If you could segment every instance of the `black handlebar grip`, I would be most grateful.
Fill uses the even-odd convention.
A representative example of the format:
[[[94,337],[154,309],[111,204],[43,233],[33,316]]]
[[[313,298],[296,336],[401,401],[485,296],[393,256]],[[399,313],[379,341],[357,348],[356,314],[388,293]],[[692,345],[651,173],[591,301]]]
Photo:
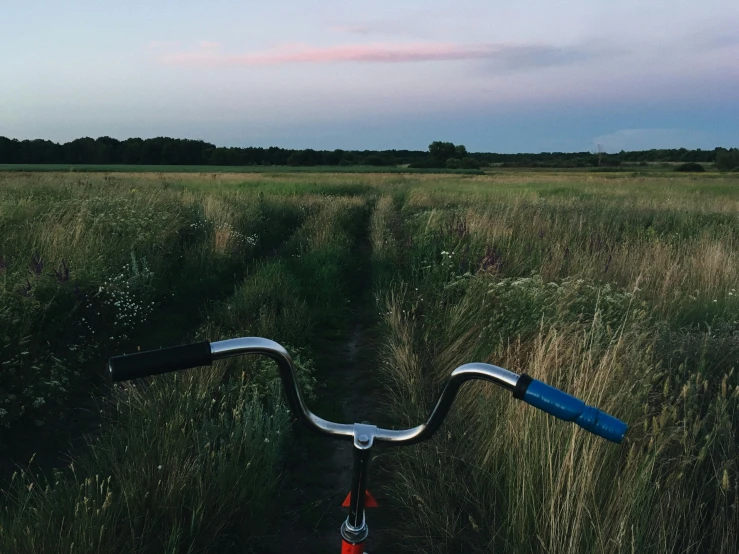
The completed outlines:
[[[212,355],[209,341],[197,343],[113,357],[109,359],[108,366],[111,377],[114,382],[134,379],[184,369],[212,364]]]

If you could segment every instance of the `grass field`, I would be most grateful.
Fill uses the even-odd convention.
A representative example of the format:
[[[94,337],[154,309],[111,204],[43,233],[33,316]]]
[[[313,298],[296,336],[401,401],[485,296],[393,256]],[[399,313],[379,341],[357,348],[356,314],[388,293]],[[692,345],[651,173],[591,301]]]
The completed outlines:
[[[472,169],[431,169],[390,166],[213,166],[191,165],[111,165],[89,164],[0,164],[0,172],[53,172],[92,173],[107,172],[140,173],[201,173],[206,174],[229,173],[358,173],[407,173],[426,174],[430,173],[453,174],[480,174],[480,170]]]
[[[343,369],[319,364],[327,340],[342,341],[356,317],[377,336],[375,377],[384,389],[374,398],[399,428],[420,423],[451,369],[465,362],[490,362],[547,381],[627,421],[632,426],[623,445],[611,445],[567,423],[556,421],[489,386],[467,385],[439,435],[427,443],[383,454],[383,472],[371,477],[398,513],[391,551],[558,553],[595,552],[736,552],[739,548],[738,482],[739,478],[739,176],[727,175],[500,171],[489,175],[281,172],[273,173],[165,172],[157,166],[156,173],[0,172],[0,444],[7,458],[24,466],[12,475],[5,463],[0,521],[0,552],[37,553],[137,552],[268,552],[260,539],[273,533],[283,509],[281,475],[294,470],[291,420],[280,400],[277,375],[270,363],[243,360],[113,388],[106,382],[105,361],[110,355],[203,339],[253,335],[276,339],[296,355],[303,385],[322,407],[333,403],[326,382]],[[67,440],[74,440],[70,461],[57,462]]]

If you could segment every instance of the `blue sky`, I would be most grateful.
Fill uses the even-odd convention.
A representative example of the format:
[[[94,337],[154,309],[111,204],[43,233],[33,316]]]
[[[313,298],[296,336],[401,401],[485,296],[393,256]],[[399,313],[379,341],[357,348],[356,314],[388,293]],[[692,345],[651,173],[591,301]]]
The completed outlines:
[[[288,1],[261,3],[227,0],[91,1],[2,0],[0,23],[0,136],[65,141],[82,136],[171,136],[206,139],[219,145],[370,149],[401,148],[424,149],[433,139],[465,144],[471,151],[592,151],[601,143],[607,151],[649,148],[739,146],[739,1],[727,0],[623,0],[611,3],[582,0],[508,2],[474,0],[438,1]]]

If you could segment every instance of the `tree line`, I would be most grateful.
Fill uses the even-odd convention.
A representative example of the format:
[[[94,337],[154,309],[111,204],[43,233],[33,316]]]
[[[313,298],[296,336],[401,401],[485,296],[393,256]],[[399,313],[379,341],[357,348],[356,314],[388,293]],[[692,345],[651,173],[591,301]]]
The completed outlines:
[[[478,152],[468,152],[463,145],[456,145],[450,142],[433,141],[427,151],[415,150],[342,150],[286,149],[278,147],[219,147],[206,141],[163,137],[146,139],[134,138],[120,140],[106,136],[95,139],[87,137],[61,143],[41,139],[19,140],[0,136],[0,164],[100,164],[241,166],[258,165],[328,166],[351,165],[392,166],[470,168],[498,164],[510,167],[568,167],[617,166],[623,163],[685,162],[716,163],[720,170],[739,167],[739,150],[719,148],[711,150],[659,149],[613,153],[567,152],[553,152],[510,154]]]

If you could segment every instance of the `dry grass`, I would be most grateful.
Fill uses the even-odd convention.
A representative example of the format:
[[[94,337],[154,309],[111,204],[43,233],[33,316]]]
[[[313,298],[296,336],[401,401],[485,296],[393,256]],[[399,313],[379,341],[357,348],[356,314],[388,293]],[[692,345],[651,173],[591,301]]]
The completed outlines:
[[[737,552],[737,484],[739,477],[739,350],[737,314],[739,186],[734,175],[718,176],[503,172],[481,176],[374,174],[0,174],[0,354],[11,363],[23,394],[0,392],[1,408],[17,419],[63,405],[67,392],[48,386],[45,403],[38,403],[38,384],[94,366],[113,348],[132,350],[138,342],[115,334],[118,305],[103,303],[110,280],[127,270],[121,286],[129,285],[154,312],[183,303],[188,333],[220,337],[260,333],[298,348],[309,370],[311,338],[320,330],[345,328],[347,288],[364,282],[356,247],[368,232],[378,310],[387,329],[382,368],[389,390],[386,400],[400,427],[418,424],[451,368],[469,361],[485,361],[528,372],[615,414],[632,425],[626,444],[617,447],[541,414],[490,386],[468,385],[439,436],[429,443],[396,452],[391,494],[404,510],[400,529],[411,544],[424,552]],[[144,392],[127,389],[114,402],[115,425],[103,428],[85,463],[47,483],[28,474],[17,478],[0,519],[0,550],[11,552],[180,552],[246,548],[274,492],[273,458],[280,452],[262,446],[285,422],[266,420],[263,403],[272,414],[275,379],[271,367],[250,362],[216,369],[195,380],[164,380]],[[155,341],[173,330],[141,324],[136,341]],[[71,270],[70,278],[49,276],[64,260]],[[313,387],[308,369],[303,384]]]
[[[496,184],[523,189],[506,197],[480,190],[474,198],[425,187],[412,188],[402,209],[408,241],[404,277],[380,297],[387,332],[383,368],[389,388],[388,404],[401,425],[414,425],[424,418],[435,394],[453,367],[472,360],[494,363],[551,383],[629,422],[631,429],[624,445],[615,446],[543,414],[489,385],[471,385],[462,393],[441,433],[429,443],[396,452],[392,493],[409,519],[401,532],[422,552],[733,552],[739,548],[736,482],[739,475],[739,383],[734,367],[739,364],[736,315],[737,257],[736,192],[719,183],[716,195],[691,189],[711,185],[693,178],[637,180],[546,175],[547,187],[561,186],[567,190],[542,196],[529,177],[502,176]]]

